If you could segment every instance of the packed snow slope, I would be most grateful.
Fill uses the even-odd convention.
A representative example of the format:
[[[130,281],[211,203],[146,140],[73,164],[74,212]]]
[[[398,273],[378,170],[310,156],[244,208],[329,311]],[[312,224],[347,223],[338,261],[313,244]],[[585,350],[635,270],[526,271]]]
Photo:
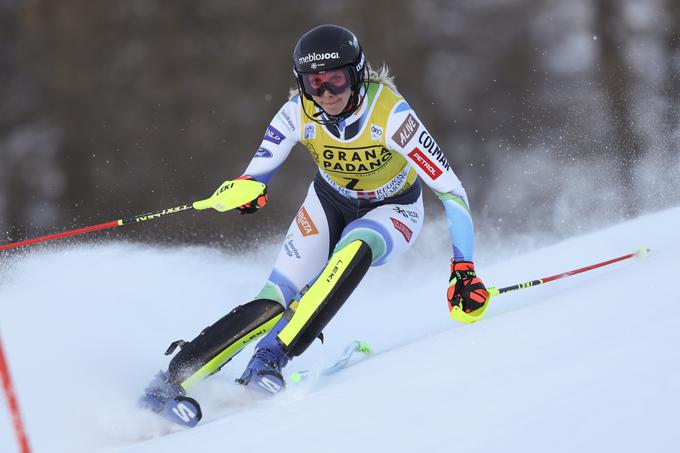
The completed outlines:
[[[370,451],[411,452],[470,452],[679,451],[680,361],[680,294],[676,284],[680,268],[680,207],[637,219],[491,264],[492,250],[484,249],[477,269],[488,285],[504,286],[554,274],[625,254],[644,244],[653,250],[648,258],[632,260],[496,298],[481,322],[464,326],[449,320],[444,297],[448,275],[448,251],[445,226],[432,224],[407,255],[371,272],[325,332],[326,345],[315,344],[286,371],[320,367],[334,360],[347,343],[357,338],[370,342],[377,354],[333,376],[313,378],[272,399],[257,399],[233,383],[248,359],[250,348],[217,375],[203,382],[194,394],[204,405],[204,420],[193,431],[170,427],[156,416],[135,408],[135,400],[154,373],[168,364],[163,352],[171,340],[189,339],[238,304],[250,300],[266,276],[278,247],[272,243],[249,255],[231,255],[207,248],[163,248],[124,243],[74,244],[37,248],[0,264],[0,328],[32,448],[38,452],[244,452],[262,449],[279,453]],[[12,452],[16,447],[4,400],[0,400],[0,452]],[[496,256],[510,256],[512,251],[501,246]]]

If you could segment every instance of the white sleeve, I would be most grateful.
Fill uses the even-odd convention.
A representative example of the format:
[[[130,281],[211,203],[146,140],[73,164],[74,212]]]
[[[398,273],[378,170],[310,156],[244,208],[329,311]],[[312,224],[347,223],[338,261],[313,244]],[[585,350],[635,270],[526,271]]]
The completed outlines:
[[[434,191],[443,204],[449,229],[453,252],[454,261],[473,261],[473,224],[467,194],[460,181],[453,171],[446,157],[436,142],[406,101],[400,101],[394,108],[390,114],[387,125],[386,143],[389,148],[403,155],[416,170],[421,179]]]
[[[300,107],[299,98],[297,96],[284,104],[274,117],[266,129],[262,142],[243,174],[248,175],[266,184],[276,173],[288,156],[294,145],[299,142],[300,132]]]
[[[400,101],[393,109],[389,116],[387,124],[386,143],[389,148],[402,154],[415,169],[422,180],[433,190],[440,193],[449,193],[462,198],[467,202],[467,196],[461,182],[452,169],[446,157],[432,136],[406,101]]]

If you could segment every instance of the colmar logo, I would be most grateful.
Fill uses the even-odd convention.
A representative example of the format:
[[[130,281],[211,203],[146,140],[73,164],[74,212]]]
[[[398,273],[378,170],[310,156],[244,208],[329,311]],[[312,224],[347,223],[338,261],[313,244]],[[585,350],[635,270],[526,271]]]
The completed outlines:
[[[295,219],[296,223],[302,234],[305,237],[313,235],[318,234],[318,230],[305,208],[303,205],[298,212]]]
[[[324,53],[310,53],[303,57],[298,58],[298,64],[302,64],[310,62],[316,62],[320,60],[339,59],[340,57],[338,52],[328,52]]]
[[[395,132],[392,137],[392,138],[399,146],[404,147],[410,140],[415,134],[419,127],[419,123],[411,113],[409,113],[405,120]]]
[[[407,155],[421,168],[430,176],[432,180],[436,180],[442,173],[442,172],[420,149],[416,147]]]
[[[437,144],[434,140],[429,134],[426,130],[421,132],[419,139],[419,143],[424,147],[426,152],[439,162],[444,169],[449,170],[450,166],[445,156]]]
[[[413,234],[412,230],[410,229],[404,224],[400,221],[392,217],[390,217],[391,222],[392,220],[393,225],[397,231],[399,231],[404,237],[406,241],[406,242],[410,242],[411,239]]]

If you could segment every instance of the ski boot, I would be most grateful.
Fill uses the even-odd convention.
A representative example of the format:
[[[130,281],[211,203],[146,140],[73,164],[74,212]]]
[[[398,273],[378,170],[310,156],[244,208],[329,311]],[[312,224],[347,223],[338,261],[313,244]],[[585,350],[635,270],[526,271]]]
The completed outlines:
[[[175,423],[189,427],[193,427],[199,422],[202,417],[202,413],[198,402],[191,398],[186,396],[184,391],[180,385],[172,380],[167,372],[160,371],[145,390],[145,394],[141,397],[139,402],[141,406],[159,414],[165,418]]]
[[[285,389],[285,382],[281,371],[291,359],[286,355],[276,337],[279,332],[271,332],[258,343],[254,354],[241,377],[236,382],[266,395],[273,395]]]

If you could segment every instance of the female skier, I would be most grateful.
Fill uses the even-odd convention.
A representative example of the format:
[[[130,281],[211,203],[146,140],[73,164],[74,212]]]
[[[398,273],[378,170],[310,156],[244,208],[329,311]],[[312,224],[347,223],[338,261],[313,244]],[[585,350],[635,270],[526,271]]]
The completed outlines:
[[[315,340],[354,290],[370,267],[381,265],[408,250],[420,233],[423,222],[422,181],[433,190],[444,206],[453,248],[450,279],[447,295],[452,318],[469,323],[482,315],[486,307],[488,294],[481,280],[476,276],[473,261],[473,227],[466,193],[440,148],[410,106],[397,91],[385,67],[375,72],[368,67],[360,44],[352,32],[336,25],[322,25],[307,32],[299,40],[292,55],[298,92],[278,112],[269,125],[259,148],[240,179],[251,179],[267,184],[283,163],[296,143],[302,143],[308,148],[318,168],[305,199],[291,223],[275,265],[263,287],[254,300],[238,307],[189,342],[177,341],[169,348],[168,355],[179,345],[181,350],[147,390],[146,402],[160,412],[169,401],[194,401],[183,396],[196,381],[216,372],[250,341],[261,337],[251,360],[237,383],[269,393],[276,393],[285,387],[281,370],[292,358],[301,354]],[[266,189],[260,197],[238,208],[243,213],[254,213],[266,204]]]

